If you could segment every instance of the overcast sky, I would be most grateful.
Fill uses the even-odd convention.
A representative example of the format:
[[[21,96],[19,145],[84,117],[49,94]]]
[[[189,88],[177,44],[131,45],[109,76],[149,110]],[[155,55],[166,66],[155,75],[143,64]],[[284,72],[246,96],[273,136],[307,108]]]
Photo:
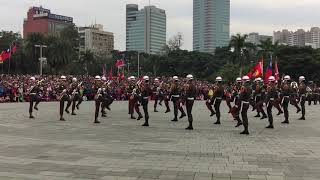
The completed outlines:
[[[135,3],[140,5],[140,8],[149,4],[148,0],[0,0],[0,30],[10,30],[22,32],[23,18],[25,18],[27,11],[30,6],[37,6],[41,5],[45,8],[51,9],[52,13],[64,15],[73,17],[77,26],[89,25],[96,22],[104,25],[105,30],[113,32],[115,36],[115,49],[125,50],[125,5],[128,3]],[[320,0],[231,0],[231,33],[241,33],[258,32],[262,34],[272,35],[274,30],[279,30],[285,28],[292,30],[300,28],[308,29],[313,26],[320,26],[320,14],[319,10],[320,4]],[[182,32],[184,37],[184,44],[183,49],[192,50],[192,0],[151,0],[151,4],[166,10],[167,16],[167,38],[169,38],[178,32]]]

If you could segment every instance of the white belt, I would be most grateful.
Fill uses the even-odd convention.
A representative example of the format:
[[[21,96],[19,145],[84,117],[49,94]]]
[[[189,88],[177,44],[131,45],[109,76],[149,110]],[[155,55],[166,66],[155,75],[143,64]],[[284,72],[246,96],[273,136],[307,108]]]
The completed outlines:
[[[172,97],[176,97],[177,98],[181,96],[179,95],[172,95]]]
[[[149,97],[143,97],[143,99],[149,99]]]
[[[300,96],[304,97],[307,95],[303,94]]]
[[[36,95],[36,93],[29,93],[32,95]]]
[[[270,100],[274,100],[274,98],[270,98]]]
[[[191,100],[191,101],[195,99],[193,98],[187,98],[187,100]]]
[[[222,98],[218,97],[215,99],[222,100]]]

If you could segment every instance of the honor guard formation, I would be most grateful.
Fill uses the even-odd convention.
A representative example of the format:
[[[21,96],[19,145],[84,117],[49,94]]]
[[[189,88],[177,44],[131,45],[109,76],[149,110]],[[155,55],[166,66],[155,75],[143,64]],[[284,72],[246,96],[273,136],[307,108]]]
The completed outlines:
[[[124,83],[109,80],[105,77],[95,76],[93,79],[80,77],[84,81],[80,81],[75,77],[71,77],[61,76],[60,78],[40,77],[29,77],[22,87],[12,83],[12,77],[3,77],[0,85],[7,90],[10,89],[11,94],[23,94],[29,103],[29,118],[34,119],[33,110],[39,110],[39,104],[44,98],[44,96],[54,96],[59,103],[59,121],[66,121],[65,114],[77,115],[75,111],[80,110],[80,106],[84,99],[89,100],[90,94],[95,103],[94,123],[100,123],[99,116],[103,117],[107,117],[107,110],[111,111],[110,107],[114,100],[117,100],[122,98],[128,100],[128,113],[130,118],[138,120],[144,119],[142,126],[148,127],[151,123],[148,106],[150,99],[154,99],[152,112],[159,113],[157,107],[164,104],[166,109],[164,113],[172,112],[169,105],[171,101],[173,107],[172,122],[177,122],[187,116],[188,122],[187,130],[193,130],[193,124],[197,122],[197,118],[195,121],[192,114],[194,102],[200,98],[204,100],[210,117],[212,117],[215,125],[222,125],[220,108],[221,103],[225,100],[230,113],[235,121],[235,128],[243,126],[243,130],[240,134],[249,135],[248,111],[250,107],[257,113],[254,117],[268,120],[268,124],[265,128],[274,129],[273,116],[273,110],[276,110],[278,116],[284,114],[284,124],[289,124],[290,117],[288,109],[289,104],[295,107],[297,113],[301,113],[299,120],[306,120],[306,100],[309,105],[320,103],[320,88],[313,82],[306,82],[305,76],[300,76],[298,82],[293,81],[289,75],[284,76],[282,80],[278,82],[272,75],[266,82],[259,78],[252,80],[247,76],[237,78],[234,83],[224,83],[223,77],[217,77],[214,83],[205,83],[200,81],[196,81],[192,75],[188,75],[184,78],[180,78],[176,75],[171,78],[156,78],[152,79],[147,76],[141,78],[137,78],[133,76],[129,77]],[[20,98],[16,96],[12,97],[8,95],[9,93],[2,88],[2,101],[13,98]],[[90,86],[90,91],[86,92],[86,96],[84,96],[84,88]]]

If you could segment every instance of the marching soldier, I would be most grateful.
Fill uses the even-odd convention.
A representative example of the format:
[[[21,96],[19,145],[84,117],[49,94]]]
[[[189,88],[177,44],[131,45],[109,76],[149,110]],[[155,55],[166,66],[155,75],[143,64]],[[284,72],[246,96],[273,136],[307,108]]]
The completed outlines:
[[[211,117],[217,113],[213,110],[213,109],[212,107],[214,103],[213,97],[214,93],[214,86],[210,86],[212,87],[209,87],[208,96],[208,98],[206,102],[206,105],[210,112],[211,112],[210,117]]]
[[[220,119],[221,115],[220,111],[220,107],[224,93],[224,88],[222,86],[222,79],[221,77],[217,77],[216,80],[216,87],[214,93],[213,92],[214,106],[216,114],[217,121],[213,124],[221,124]]]
[[[155,77],[153,86],[152,88],[154,100],[154,112],[158,112],[157,109],[158,102],[159,98],[160,87],[159,80],[160,79],[156,78]]]
[[[281,122],[284,124],[289,124],[289,116],[288,107],[290,100],[290,96],[292,96],[292,90],[290,86],[290,83],[291,77],[287,75],[284,78],[284,82],[283,82],[281,91],[282,103],[281,102],[284,112],[285,121]]]
[[[68,101],[66,109],[66,111],[70,111],[68,110],[71,105],[72,102],[72,111],[71,115],[76,115],[74,111],[75,111],[75,108],[79,109],[79,105],[81,104],[83,100],[81,96],[80,95],[80,88],[82,84],[83,83],[78,84],[77,82],[77,78],[73,78],[69,88],[68,90],[69,92],[67,93],[72,95],[71,96],[70,101]],[[77,102],[79,103],[76,103]]]
[[[261,120],[267,118],[267,116],[263,108],[263,104],[265,99],[265,94],[266,94],[264,86],[262,83],[264,81],[260,78],[256,78],[255,80],[256,84],[254,95],[257,112],[258,114],[254,117],[260,117],[260,113],[262,113],[262,115]]]
[[[135,104],[133,96],[133,91],[135,87],[134,82],[135,82],[135,78],[136,77],[132,76],[128,78],[129,82],[129,84],[127,88],[127,95],[129,110],[129,114],[131,115],[131,119],[136,119],[136,117],[134,117],[134,110]]]
[[[101,87],[102,87],[101,82],[101,77],[99,76],[95,76],[95,83],[93,88],[96,93],[94,98],[95,102],[95,116],[94,123],[98,124],[101,122],[97,120],[99,119],[98,118],[101,104],[103,101],[103,91]]]
[[[142,107],[143,107],[145,122],[142,126],[144,126],[148,127],[149,125],[149,120],[148,105],[149,97],[151,94],[151,89],[149,83],[149,78],[148,76],[144,76],[143,78],[144,82],[140,84],[140,91],[141,95],[140,99]]]
[[[185,129],[189,130],[193,130],[193,121],[192,110],[195,98],[196,98],[196,88],[194,84],[193,83],[193,76],[191,75],[187,75],[187,81],[186,98],[186,107],[188,119],[189,124],[187,128]]]
[[[103,83],[104,82],[102,85],[102,98],[101,109],[101,113],[102,117],[106,117],[106,112],[105,108],[106,109],[110,110],[110,106],[114,100],[113,96],[112,98],[110,87],[109,87],[111,82],[107,82],[107,81],[106,77],[102,77],[101,79]]]
[[[242,134],[249,135],[248,126],[248,121],[247,112],[249,108],[250,104],[250,102],[249,102],[251,98],[252,91],[250,87],[250,78],[247,76],[245,76],[242,78],[243,82],[243,86],[242,86],[240,91],[239,100],[241,101],[241,105],[240,110],[243,124],[244,128],[244,131],[239,134]]]
[[[171,94],[171,99],[173,103],[174,109],[174,119],[171,121],[176,122],[179,120],[177,118],[178,114],[178,110],[182,111],[181,112],[181,114],[180,119],[186,116],[186,115],[182,107],[181,105],[180,107],[181,90],[180,91],[178,80],[179,80],[177,76],[174,76],[173,79],[174,82],[173,83],[170,90]]]
[[[29,118],[31,119],[36,118],[32,115],[33,111],[33,107],[36,110],[38,110],[38,107],[37,107],[41,100],[40,93],[40,85],[41,81],[37,83],[35,77],[31,77],[30,80],[31,88],[30,86],[29,95],[29,104],[30,102],[29,109]],[[35,101],[35,105],[34,103]]]
[[[166,109],[165,113],[169,113],[171,111],[169,106],[170,96],[170,88],[169,84],[162,84],[161,91],[162,89],[162,94],[161,92],[166,108]]]
[[[60,103],[60,121],[65,121],[64,116],[63,118],[64,111],[64,107],[65,101],[70,102],[70,96],[68,94],[67,86],[68,84],[66,80],[66,76],[62,76],[61,75],[59,84],[57,88],[58,95],[59,93],[58,99]],[[69,113],[68,109],[65,109],[66,112]]]
[[[299,95],[301,110],[302,110],[302,114],[301,118],[298,119],[300,120],[305,120],[305,105],[306,99],[307,87],[305,82],[305,78],[304,76],[300,76],[299,79]]]
[[[237,78],[236,80],[236,84],[233,87],[232,94],[232,98],[234,106],[230,109],[232,110],[230,111],[234,119],[235,120],[237,121],[237,125],[234,127],[238,127],[242,125],[243,124],[240,118],[240,109],[241,103],[240,96],[240,92],[242,85],[242,80],[241,78]]]
[[[272,108],[274,104],[275,98],[276,98],[278,94],[276,90],[275,83],[275,78],[274,76],[270,76],[268,80],[269,83],[267,87],[267,93],[266,102],[269,125],[265,128],[268,128],[273,129],[274,127],[273,123]]]

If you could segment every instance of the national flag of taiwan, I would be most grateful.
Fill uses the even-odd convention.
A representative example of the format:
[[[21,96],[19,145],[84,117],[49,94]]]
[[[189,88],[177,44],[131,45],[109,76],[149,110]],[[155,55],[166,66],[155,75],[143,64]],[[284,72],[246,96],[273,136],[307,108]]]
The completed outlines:
[[[9,48],[8,50],[4,51],[2,51],[1,55],[0,53],[0,58],[2,62],[3,62],[8,59],[9,59],[11,55],[10,50]]]
[[[274,72],[275,70],[274,75],[276,80],[278,81],[279,79],[279,72],[277,60],[275,62],[275,67]]]
[[[273,71],[271,70],[273,69],[272,66],[272,58],[271,56],[270,62],[267,68],[265,75],[265,83],[268,83],[268,80],[270,76],[272,76]]]

